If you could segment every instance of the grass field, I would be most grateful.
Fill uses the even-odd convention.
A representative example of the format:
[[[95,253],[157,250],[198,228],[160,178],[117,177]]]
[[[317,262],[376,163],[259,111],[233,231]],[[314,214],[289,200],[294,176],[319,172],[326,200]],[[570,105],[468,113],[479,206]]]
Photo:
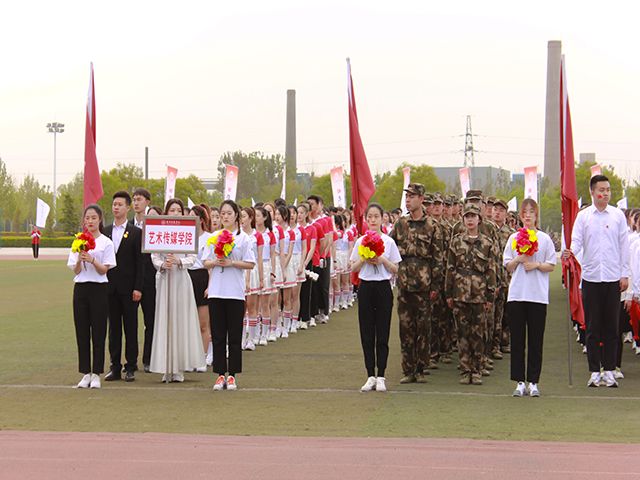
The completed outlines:
[[[397,385],[400,376],[397,320],[394,316],[388,377],[389,393],[360,394],[358,390],[365,379],[355,309],[333,315],[329,323],[243,355],[244,372],[239,378],[239,392],[212,392],[213,374],[187,374],[185,384],[161,384],[160,375],[138,373],[135,383],[104,383],[101,391],[72,389],[79,379],[71,307],[72,275],[62,261],[1,261],[0,268],[0,429],[126,432],[165,432],[252,435],[413,437],[453,437],[481,439],[634,442],[640,441],[640,362],[626,345],[622,367],[627,377],[618,389],[586,389],[587,363],[573,339],[574,387],[568,387],[566,306],[557,271],[553,276],[551,302],[548,314],[540,398],[512,398],[508,359],[496,362],[496,369],[481,387],[459,385],[455,364],[444,365],[430,376],[427,385]]]

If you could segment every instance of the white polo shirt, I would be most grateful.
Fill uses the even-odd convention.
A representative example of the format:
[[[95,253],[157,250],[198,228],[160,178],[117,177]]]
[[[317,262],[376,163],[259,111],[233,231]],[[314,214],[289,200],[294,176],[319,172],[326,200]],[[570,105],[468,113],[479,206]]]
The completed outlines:
[[[96,245],[94,249],[88,252],[95,260],[104,265],[108,265],[110,269],[117,266],[114,246],[112,241],[103,234],[95,238]],[[84,283],[88,282],[101,283],[108,283],[107,273],[101,274],[97,272],[94,266],[89,262],[84,262],[80,271],[74,278],[74,283]],[[79,253],[70,252],[68,259],[67,266],[73,271],[78,260]]]

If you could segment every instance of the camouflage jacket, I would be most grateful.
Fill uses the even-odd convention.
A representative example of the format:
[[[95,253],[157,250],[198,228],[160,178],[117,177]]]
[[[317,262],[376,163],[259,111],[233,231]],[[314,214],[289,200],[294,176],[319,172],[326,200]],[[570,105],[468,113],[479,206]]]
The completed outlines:
[[[448,252],[449,245],[451,240],[452,228],[444,218],[438,220],[434,218],[438,232],[437,238],[441,246],[442,252],[444,252],[443,259],[443,264],[446,263],[446,252]],[[435,289],[438,291],[444,293],[444,274],[442,277],[442,283]]]
[[[501,264],[503,252],[499,245],[499,238],[497,226],[492,222],[483,219],[478,228],[480,233],[488,237],[492,243],[492,254],[496,264]],[[462,221],[460,221],[452,228],[452,237],[465,233],[465,227]],[[498,271],[496,280],[498,285],[501,285],[504,281],[502,273],[499,269]]]
[[[449,246],[446,270],[445,290],[446,298],[452,298],[456,301],[468,303],[478,303],[493,302],[495,298],[496,282],[496,265],[493,253],[494,248],[492,240],[481,232],[477,238],[470,238],[465,232],[453,237]]]
[[[396,223],[390,235],[397,245],[402,258],[397,276],[398,288],[415,292],[437,290],[437,286],[442,284],[444,276],[444,255],[442,239],[440,237],[441,233],[433,219],[424,216],[418,220],[413,220],[409,214],[400,218]]]
[[[506,243],[511,235],[516,231],[506,223],[501,227],[497,227],[498,231],[497,232],[499,241],[500,255],[498,265],[498,269],[502,271],[502,273],[500,276],[501,280],[498,286],[502,288],[508,288],[511,279],[511,275],[506,269],[503,265],[502,259]]]

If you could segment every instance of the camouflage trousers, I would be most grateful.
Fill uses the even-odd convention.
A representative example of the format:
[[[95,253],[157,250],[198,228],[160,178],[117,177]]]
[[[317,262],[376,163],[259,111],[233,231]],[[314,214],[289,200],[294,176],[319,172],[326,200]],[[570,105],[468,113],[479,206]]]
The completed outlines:
[[[483,357],[486,344],[484,324],[486,316],[483,304],[477,303],[454,302],[453,313],[457,325],[458,341],[458,346],[460,369],[462,374],[480,374],[483,366]]]
[[[483,310],[485,319],[484,327],[484,331],[485,353],[485,357],[490,357],[492,352],[493,344],[493,338],[495,331],[495,304],[492,304],[490,310],[488,311]]]
[[[452,340],[453,320],[451,312],[446,303],[443,297],[439,297],[436,301],[432,303],[431,328],[430,358],[437,361],[441,356],[450,354],[452,350]]]
[[[430,304],[428,300],[429,292],[412,292],[402,289],[398,290],[398,305],[399,331],[401,347],[402,361],[401,367],[404,375],[409,375],[423,372],[428,364],[430,356],[431,312]]]
[[[494,327],[494,332],[492,346],[492,351],[500,351],[503,337],[504,319],[507,295],[507,288],[500,288],[500,290],[496,297],[495,304]]]

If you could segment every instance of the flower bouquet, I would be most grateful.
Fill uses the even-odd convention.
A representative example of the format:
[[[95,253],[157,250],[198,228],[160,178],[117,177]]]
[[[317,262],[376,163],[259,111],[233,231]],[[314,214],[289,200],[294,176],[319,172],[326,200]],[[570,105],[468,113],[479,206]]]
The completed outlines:
[[[520,255],[524,255],[531,256],[538,251],[538,244],[537,235],[535,230],[531,230],[524,228],[518,230],[516,235],[512,242],[512,248]]]
[[[375,258],[379,257],[385,252],[384,242],[379,234],[373,231],[367,231],[363,237],[360,245],[358,248],[358,253],[361,258],[366,261]],[[376,273],[378,272],[377,265],[374,265]]]
[[[93,235],[86,230],[76,234],[71,247],[73,253],[88,252],[92,250],[96,247],[95,239]],[[86,266],[83,260],[83,266],[86,271]]]
[[[213,245],[216,257],[220,259],[229,257],[235,246],[235,240],[233,234],[227,230],[222,230],[208,239],[207,245]],[[224,271],[224,267],[222,267],[222,271]]]

